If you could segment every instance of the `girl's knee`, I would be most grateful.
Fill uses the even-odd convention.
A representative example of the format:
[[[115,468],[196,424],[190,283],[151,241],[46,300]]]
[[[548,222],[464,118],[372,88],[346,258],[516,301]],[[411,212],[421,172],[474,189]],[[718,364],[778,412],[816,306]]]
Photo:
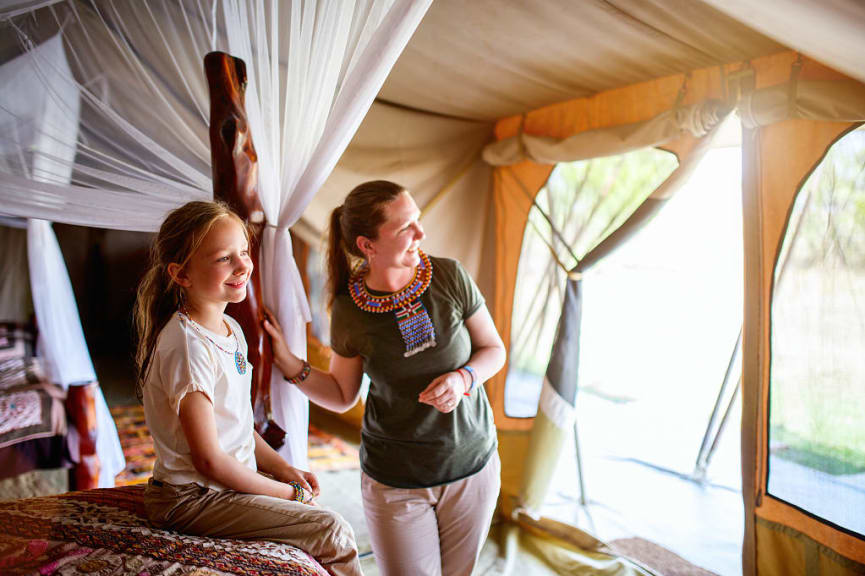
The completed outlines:
[[[320,509],[319,522],[325,530],[327,530],[335,541],[342,542],[346,542],[355,545],[355,538],[353,529],[349,523],[338,513],[334,511],[326,509]]]

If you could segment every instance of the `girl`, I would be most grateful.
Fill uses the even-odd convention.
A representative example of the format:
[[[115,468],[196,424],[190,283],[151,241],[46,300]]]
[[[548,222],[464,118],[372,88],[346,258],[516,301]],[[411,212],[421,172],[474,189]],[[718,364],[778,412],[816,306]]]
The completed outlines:
[[[223,203],[191,202],[171,212],[163,223],[152,248],[151,267],[139,287],[135,313],[138,335],[136,389],[144,404],[146,420],[153,437],[157,459],[144,501],[152,525],[196,535],[245,539],[261,539],[294,545],[310,553],[333,575],[361,575],[352,528],[336,513],[313,506],[319,485],[313,474],[290,467],[254,430],[250,398],[251,369],[246,360],[247,346],[239,324],[224,313],[227,303],[243,301],[252,267],[248,252],[248,233],[242,221]]]
[[[279,326],[270,314],[264,326],[274,341],[274,364],[313,401],[329,409],[343,411],[353,406],[358,398],[363,371],[371,378],[362,431],[362,492],[366,518],[378,567],[384,575],[469,575],[475,565],[493,515],[500,486],[500,466],[491,411],[482,383],[502,368],[506,352],[478,289],[464,269],[454,260],[429,257],[418,248],[425,235],[419,221],[420,212],[409,193],[396,184],[376,180],[356,187],[331,217],[329,265],[332,311],[331,337],[333,352],[329,373],[315,370],[288,352]],[[364,262],[352,275],[347,253]]]

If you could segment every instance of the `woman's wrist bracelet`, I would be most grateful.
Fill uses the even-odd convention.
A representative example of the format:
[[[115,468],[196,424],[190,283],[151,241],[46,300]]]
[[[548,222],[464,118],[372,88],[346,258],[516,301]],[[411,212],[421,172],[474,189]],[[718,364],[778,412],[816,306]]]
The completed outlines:
[[[303,364],[302,369],[299,374],[293,377],[288,377],[284,376],[284,380],[290,384],[297,385],[301,383],[307,379],[311,372],[311,366],[308,361],[304,360],[302,362]]]
[[[294,488],[295,492],[294,501],[303,503],[305,493],[303,488],[298,482],[290,481],[286,483]]]
[[[477,380],[477,375],[474,369],[470,365],[465,365],[460,369],[466,371],[470,376],[470,384],[464,393],[465,396],[470,396],[476,384]]]

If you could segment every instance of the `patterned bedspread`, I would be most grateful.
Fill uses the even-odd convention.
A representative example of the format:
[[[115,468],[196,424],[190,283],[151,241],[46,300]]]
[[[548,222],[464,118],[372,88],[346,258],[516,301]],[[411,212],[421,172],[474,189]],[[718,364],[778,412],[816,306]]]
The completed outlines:
[[[306,576],[327,574],[315,560],[297,548],[273,543],[194,537],[148,527],[143,510],[143,485],[68,493],[56,496],[0,502],[0,574],[70,575],[74,574],[175,576],[186,575],[202,576],[232,574]]]
[[[64,391],[44,378],[40,363],[37,358],[8,357],[0,359],[0,448],[16,443],[39,438],[65,434],[66,430],[66,417],[63,402],[65,395]]]

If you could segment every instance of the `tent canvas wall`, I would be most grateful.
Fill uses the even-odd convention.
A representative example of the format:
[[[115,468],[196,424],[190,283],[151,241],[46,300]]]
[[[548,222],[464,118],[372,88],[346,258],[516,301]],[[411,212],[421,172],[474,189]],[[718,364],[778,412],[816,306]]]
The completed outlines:
[[[656,139],[627,141],[640,127],[670,110],[714,99],[735,106],[749,125],[743,146],[746,260],[744,352],[743,495],[746,506],[745,572],[767,574],[811,571],[816,561],[826,573],[856,572],[865,560],[861,535],[849,534],[765,495],[766,425],[772,273],[784,222],[800,182],[834,139],[865,118],[861,106],[865,45],[865,8],[855,1],[776,0],[755,5],[743,2],[653,0],[648,1],[500,3],[489,0],[468,3],[440,0],[434,2],[379,92],[378,97],[332,174],[309,204],[295,230],[314,241],[326,227],[326,216],[353,183],[386,175],[413,189],[423,209],[430,250],[461,258],[478,279],[507,344],[521,235],[531,199],[546,179],[557,156],[530,156],[538,150],[560,149],[564,139],[582,135],[583,142],[571,140],[571,150],[618,142],[620,147],[655,145],[676,152],[681,164],[697,149],[700,138],[678,128]],[[503,409],[504,372],[486,386],[495,409],[503,456],[503,503],[507,511],[527,504],[525,454],[535,420],[508,418]],[[169,83],[173,62],[161,45],[181,42],[182,36],[167,39],[152,31],[136,48],[148,71],[162,71],[156,81]],[[480,156],[490,137],[528,155],[516,164],[491,168]],[[176,85],[168,92],[184,116],[194,110],[195,90]],[[18,0],[4,3],[5,13],[14,16],[50,3]],[[751,84],[738,91],[733,80],[742,70],[750,74]],[[177,5],[198,15],[192,2]],[[141,119],[154,111],[132,109]],[[129,40],[129,30],[115,34]]]

